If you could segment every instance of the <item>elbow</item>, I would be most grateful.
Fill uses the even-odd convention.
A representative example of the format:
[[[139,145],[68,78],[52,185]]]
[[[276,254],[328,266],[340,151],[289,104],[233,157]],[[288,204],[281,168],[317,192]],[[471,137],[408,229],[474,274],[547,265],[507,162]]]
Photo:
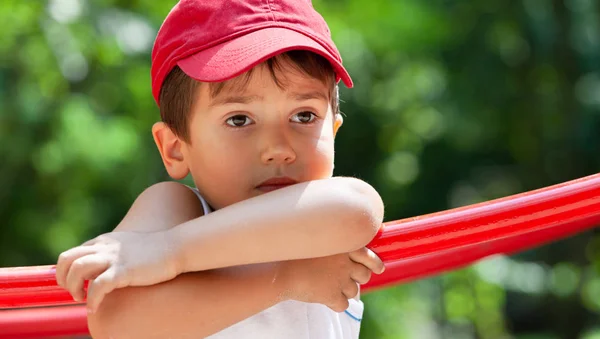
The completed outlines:
[[[345,181],[345,190],[342,190],[343,194],[342,205],[340,210],[344,215],[343,219],[345,220],[344,233],[349,236],[354,250],[365,246],[372,241],[382,226],[384,215],[384,204],[378,192],[369,184],[361,180],[353,178],[343,178]]]
[[[111,325],[108,316],[111,313],[105,311],[106,307],[104,306],[106,301],[104,301],[100,306],[97,312],[92,314],[88,314],[87,319],[88,328],[90,335],[93,339],[108,339],[110,336],[107,334],[111,332],[108,330]]]
[[[119,289],[107,294],[96,312],[92,314],[88,314],[88,327],[90,334],[93,339],[123,339],[136,338],[135,334],[130,331],[136,327],[125,323],[126,319],[131,319],[125,315],[133,313],[127,309],[128,302],[126,294],[122,292],[126,289]]]

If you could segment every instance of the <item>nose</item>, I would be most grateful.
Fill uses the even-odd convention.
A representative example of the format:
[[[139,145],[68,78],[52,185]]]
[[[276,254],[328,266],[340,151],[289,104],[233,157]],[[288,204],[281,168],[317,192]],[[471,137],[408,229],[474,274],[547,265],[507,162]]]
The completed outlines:
[[[276,131],[265,135],[263,149],[261,153],[261,159],[264,164],[273,164],[277,165],[293,163],[296,159],[296,154],[287,135],[282,131]]]

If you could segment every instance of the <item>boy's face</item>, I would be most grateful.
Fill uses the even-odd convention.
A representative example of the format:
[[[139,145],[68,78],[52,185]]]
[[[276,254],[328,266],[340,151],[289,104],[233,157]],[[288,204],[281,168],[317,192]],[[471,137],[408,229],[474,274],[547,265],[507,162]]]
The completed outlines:
[[[211,205],[217,209],[267,192],[282,186],[263,184],[266,180],[277,178],[288,178],[295,182],[302,182],[332,177],[334,164],[334,137],[342,122],[341,116],[332,112],[330,101],[330,89],[320,81],[302,74],[284,63],[283,72],[279,78],[284,81],[284,89],[277,86],[268,68],[263,63],[254,69],[246,85],[226,85],[216,97],[211,97],[210,88],[204,84],[199,86],[189,123],[189,143],[181,142],[181,152],[185,163],[197,186]]]

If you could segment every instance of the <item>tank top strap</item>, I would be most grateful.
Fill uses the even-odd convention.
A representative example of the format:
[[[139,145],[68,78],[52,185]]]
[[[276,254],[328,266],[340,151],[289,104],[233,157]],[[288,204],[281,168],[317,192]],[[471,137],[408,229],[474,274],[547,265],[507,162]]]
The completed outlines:
[[[186,186],[189,188],[194,192],[199,199],[202,205],[204,212],[205,215],[212,212],[212,210],[208,203],[207,202],[202,196],[197,188]]]

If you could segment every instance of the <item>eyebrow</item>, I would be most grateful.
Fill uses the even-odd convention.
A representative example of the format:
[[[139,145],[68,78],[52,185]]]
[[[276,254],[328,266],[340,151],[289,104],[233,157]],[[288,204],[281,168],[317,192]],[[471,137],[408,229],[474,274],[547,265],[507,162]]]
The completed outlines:
[[[297,101],[303,101],[315,99],[321,99],[325,101],[328,101],[329,99],[327,95],[321,91],[313,91],[309,92],[294,92],[289,94],[289,98],[290,97]]]
[[[249,104],[256,101],[260,101],[264,99],[262,96],[252,95],[247,96],[239,95],[233,96],[224,96],[220,98],[218,97],[213,100],[209,105],[209,107],[212,107],[220,105],[233,104]],[[312,91],[310,92],[293,92],[288,95],[288,97],[297,101],[303,101],[317,99],[328,101],[329,99],[327,95],[321,91]]]
[[[220,105],[233,104],[247,104],[251,103],[255,101],[259,101],[263,99],[263,98],[264,97],[252,95],[254,96],[242,96],[239,95],[235,96],[226,96],[219,98],[218,97],[211,101],[211,102],[208,107],[212,107]]]

